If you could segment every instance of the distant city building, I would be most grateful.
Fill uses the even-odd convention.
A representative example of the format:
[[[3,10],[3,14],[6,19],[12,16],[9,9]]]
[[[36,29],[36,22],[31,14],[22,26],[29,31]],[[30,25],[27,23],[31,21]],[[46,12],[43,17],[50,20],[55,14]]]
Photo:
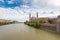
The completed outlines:
[[[39,19],[38,14],[37,12],[36,17],[32,17],[34,16],[31,17],[31,13],[29,15],[29,20],[30,22],[41,21],[49,23],[48,22],[48,18],[40,18]]]
[[[11,20],[0,19],[0,23],[6,23],[13,22]]]
[[[60,15],[57,17],[60,18]]]
[[[50,19],[46,18],[38,18],[39,21],[42,22],[48,23],[48,20]]]
[[[56,24],[60,22],[60,15],[56,18],[52,19],[51,23],[54,24]]]
[[[57,22],[60,22],[60,14],[57,19]]]

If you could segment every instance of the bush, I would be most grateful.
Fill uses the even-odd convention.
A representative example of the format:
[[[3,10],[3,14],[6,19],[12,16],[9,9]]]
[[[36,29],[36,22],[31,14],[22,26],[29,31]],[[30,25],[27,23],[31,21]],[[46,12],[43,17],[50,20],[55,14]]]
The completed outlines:
[[[35,28],[40,28],[40,24],[37,20],[36,22],[32,23],[32,25],[29,25]]]
[[[52,21],[52,19],[49,18],[48,21],[50,24]]]
[[[35,21],[31,22],[33,21],[29,22],[28,21],[24,22],[24,23],[32,27],[36,28],[40,28],[40,22],[39,21]]]

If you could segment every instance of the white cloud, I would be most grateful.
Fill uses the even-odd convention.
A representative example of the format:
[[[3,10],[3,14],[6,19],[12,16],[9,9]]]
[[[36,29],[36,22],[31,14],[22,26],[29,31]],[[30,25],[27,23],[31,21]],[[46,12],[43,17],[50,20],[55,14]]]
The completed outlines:
[[[37,11],[39,13],[39,17],[55,17],[59,15],[60,15],[60,13],[58,9],[46,8],[32,8],[28,7],[30,8],[23,6],[25,7],[20,8],[16,7],[18,8],[15,10],[20,9],[17,11],[22,10],[24,12],[26,12],[22,15],[26,15],[24,14],[26,13],[27,16],[30,12],[33,16],[36,16]]]
[[[59,10],[51,9],[45,8],[47,9],[43,8],[40,9],[36,8],[38,9],[33,8],[21,7],[23,8],[17,7],[15,9],[7,8],[0,8],[0,19],[8,19],[12,20],[23,21],[21,22],[28,20],[29,18],[29,13],[33,14],[32,15],[32,16],[36,16],[37,11],[39,13],[39,17],[55,17],[59,15],[60,15],[60,11]],[[25,9],[24,10],[24,8],[25,8]],[[54,13],[51,13],[52,12]]]
[[[0,0],[2,2],[4,2],[4,0]]]
[[[8,4],[13,4],[15,2],[11,1],[8,1]]]
[[[22,22],[26,20],[26,15],[21,15],[21,13],[20,13],[14,9],[8,8],[9,9],[4,8],[0,8],[0,19],[4,19],[13,20],[22,21]],[[20,12],[22,12],[21,10]]]
[[[13,2],[17,2],[21,1],[19,2],[23,1],[23,4],[27,5],[28,4],[32,6],[33,7],[38,7],[36,8],[41,7],[60,7],[60,0],[11,0],[7,2],[9,3],[7,4],[13,4]],[[4,2],[4,0],[0,0],[0,1]]]
[[[24,0],[24,2],[31,2],[29,3],[33,6],[31,7],[38,7],[36,8],[41,7],[51,7],[49,8],[53,7],[57,8],[55,7],[60,8],[60,0]]]
[[[48,4],[52,6],[60,7],[60,0],[49,0]]]
[[[13,2],[12,1],[8,1],[8,4],[13,4]]]
[[[30,12],[33,16],[36,16],[37,11],[39,13],[39,17],[55,17],[59,15],[60,15],[60,9],[58,8],[60,5],[60,1],[56,0],[22,0],[26,3],[28,3],[30,1],[31,2],[31,6],[23,5],[19,6],[21,7],[16,7],[13,9],[9,8],[5,9],[7,8],[0,8],[0,14],[1,12],[0,17],[0,18],[7,19],[15,20],[22,21],[28,20],[29,16],[28,16]],[[14,2],[12,1],[7,2],[10,4]],[[56,8],[50,8],[52,7],[58,7]],[[53,13],[52,14],[52,12],[53,12]]]

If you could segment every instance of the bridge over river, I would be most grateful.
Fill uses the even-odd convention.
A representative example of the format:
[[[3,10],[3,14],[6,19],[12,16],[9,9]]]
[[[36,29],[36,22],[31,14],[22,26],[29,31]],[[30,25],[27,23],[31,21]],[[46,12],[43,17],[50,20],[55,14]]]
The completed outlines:
[[[60,35],[46,31],[38,29],[33,28],[26,25],[22,23],[18,23],[14,24],[11,24],[3,26],[0,26],[0,40],[60,40]]]

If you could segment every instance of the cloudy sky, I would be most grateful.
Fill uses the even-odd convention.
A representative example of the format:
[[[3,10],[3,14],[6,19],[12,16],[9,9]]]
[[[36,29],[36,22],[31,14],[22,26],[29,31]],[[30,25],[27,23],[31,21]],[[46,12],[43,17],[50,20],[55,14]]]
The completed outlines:
[[[39,17],[52,17],[52,18],[57,16],[60,15],[60,0],[0,0],[0,19],[5,19],[12,20],[23,21],[28,20],[28,16],[30,12],[32,15],[32,16],[36,16],[37,11],[39,13]]]

